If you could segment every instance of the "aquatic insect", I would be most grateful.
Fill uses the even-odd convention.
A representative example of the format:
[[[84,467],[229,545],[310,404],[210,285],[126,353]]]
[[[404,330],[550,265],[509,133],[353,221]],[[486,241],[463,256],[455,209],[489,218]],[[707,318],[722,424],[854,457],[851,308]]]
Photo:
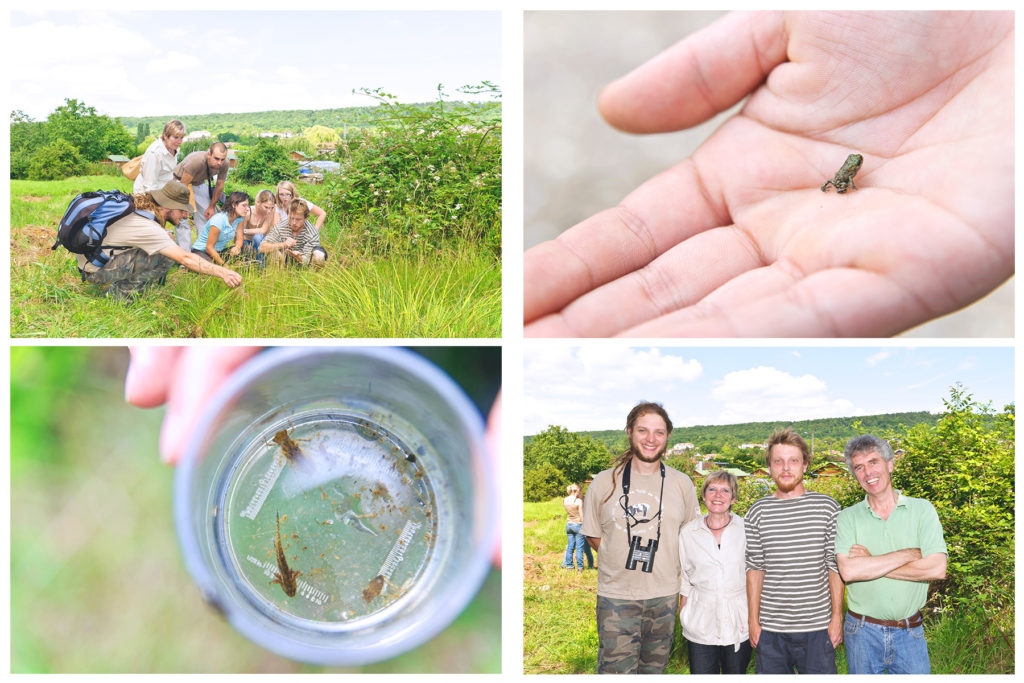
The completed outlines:
[[[375,599],[380,594],[385,582],[385,577],[382,575],[378,575],[372,579],[362,593],[364,601],[368,603]]]
[[[297,589],[296,578],[302,573],[297,570],[291,570],[288,566],[282,544],[280,530],[280,516],[278,511],[277,516],[277,531],[275,541],[275,547],[279,572],[275,573],[276,578],[269,583],[273,584],[276,583],[280,585],[287,596],[291,597],[295,596]]]
[[[272,441],[278,445],[285,461],[294,466],[301,466],[307,462],[308,458],[299,446],[299,442],[304,440],[295,440],[290,437],[290,431],[286,429],[282,429],[277,432],[273,438]]]

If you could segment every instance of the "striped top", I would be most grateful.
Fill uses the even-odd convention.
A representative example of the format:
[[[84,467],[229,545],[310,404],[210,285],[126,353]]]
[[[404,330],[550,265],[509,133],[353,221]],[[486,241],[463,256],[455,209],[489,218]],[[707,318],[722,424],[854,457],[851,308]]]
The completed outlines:
[[[808,492],[797,498],[783,500],[769,495],[754,502],[745,516],[746,544],[746,569],[764,571],[764,578],[760,603],[760,625],[768,631],[789,633],[815,631],[827,628],[831,617],[831,604],[827,571],[838,572],[834,550],[837,514],[841,511],[839,504],[829,496],[814,492]]]

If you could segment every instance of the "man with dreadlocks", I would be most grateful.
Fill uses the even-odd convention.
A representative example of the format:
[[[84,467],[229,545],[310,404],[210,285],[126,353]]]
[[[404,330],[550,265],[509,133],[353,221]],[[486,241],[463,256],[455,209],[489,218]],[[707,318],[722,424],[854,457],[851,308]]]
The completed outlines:
[[[680,568],[678,550],[679,531],[685,524],[699,516],[699,507],[694,485],[685,474],[664,465],[663,459],[673,424],[661,404],[644,402],[635,406],[628,415],[626,429],[630,446],[615,462],[613,467],[596,475],[586,494],[582,532],[592,547],[599,550],[596,617],[599,638],[598,673],[664,673],[672,645],[678,599]]]

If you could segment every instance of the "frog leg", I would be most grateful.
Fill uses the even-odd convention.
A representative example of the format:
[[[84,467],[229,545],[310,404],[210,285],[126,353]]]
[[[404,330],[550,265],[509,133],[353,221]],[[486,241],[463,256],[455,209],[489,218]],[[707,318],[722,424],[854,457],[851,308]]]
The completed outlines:
[[[828,179],[822,186],[820,191],[825,192],[827,191],[827,187],[831,184],[835,187],[835,184],[832,179]],[[838,186],[837,189],[838,191]]]

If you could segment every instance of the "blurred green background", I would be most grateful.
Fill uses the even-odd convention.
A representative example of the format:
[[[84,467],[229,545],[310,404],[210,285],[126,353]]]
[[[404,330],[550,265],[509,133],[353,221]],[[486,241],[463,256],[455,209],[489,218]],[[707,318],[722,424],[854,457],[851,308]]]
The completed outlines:
[[[123,381],[130,354],[124,347],[12,347],[11,356],[11,672],[297,672],[342,671],[410,673],[417,672],[500,672],[501,573],[493,569],[480,592],[459,618],[440,635],[419,648],[394,659],[355,669],[329,669],[304,665],[273,655],[244,639],[202,601],[181,560],[171,514],[173,470],[158,461],[157,442],[163,410],[141,410],[123,401]],[[486,415],[500,385],[500,347],[431,347],[416,349],[450,373]]]

